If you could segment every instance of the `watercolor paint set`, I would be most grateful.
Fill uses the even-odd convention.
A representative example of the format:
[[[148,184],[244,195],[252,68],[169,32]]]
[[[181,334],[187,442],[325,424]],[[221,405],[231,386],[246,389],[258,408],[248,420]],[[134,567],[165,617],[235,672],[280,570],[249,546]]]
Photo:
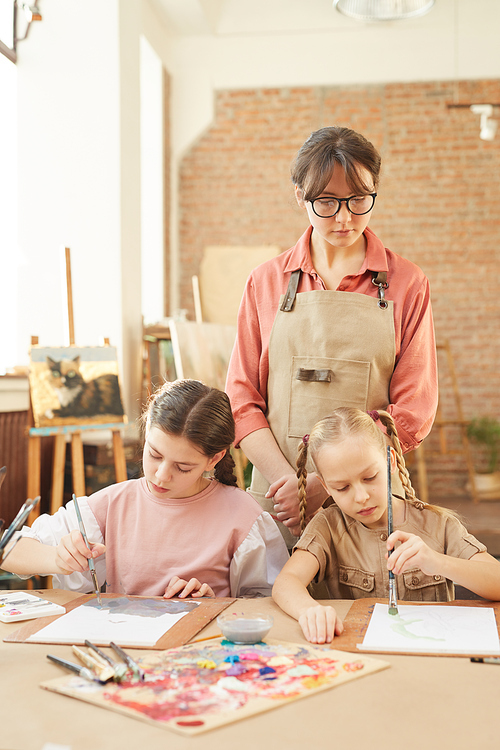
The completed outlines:
[[[66,611],[64,607],[24,591],[17,591],[0,595],[0,621],[6,623],[33,619],[47,616],[64,614]]]

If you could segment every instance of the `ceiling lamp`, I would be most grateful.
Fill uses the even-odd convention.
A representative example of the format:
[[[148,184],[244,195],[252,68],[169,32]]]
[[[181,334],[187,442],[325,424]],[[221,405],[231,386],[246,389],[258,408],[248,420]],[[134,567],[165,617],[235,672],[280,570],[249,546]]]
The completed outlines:
[[[435,0],[333,0],[333,5],[338,11],[347,16],[357,20],[369,22],[380,21],[389,21],[407,19],[417,17],[425,14],[430,11],[434,4]]]

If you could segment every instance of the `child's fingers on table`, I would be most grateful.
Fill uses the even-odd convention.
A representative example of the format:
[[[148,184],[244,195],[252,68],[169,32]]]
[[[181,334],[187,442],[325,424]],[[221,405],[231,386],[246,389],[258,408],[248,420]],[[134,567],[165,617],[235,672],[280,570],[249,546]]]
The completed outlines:
[[[164,594],[164,598],[170,598],[176,595],[181,591],[188,582],[182,579],[175,575],[169,582],[166,589]]]
[[[182,591],[179,595],[179,598],[184,598],[190,595],[194,592],[201,590],[203,584],[199,580],[195,578],[191,578],[187,583]]]
[[[321,605],[316,605],[308,609],[300,616],[299,621],[304,633],[306,639],[313,643],[319,643],[332,642],[335,631],[336,614],[332,607],[324,607]]]
[[[215,597],[215,594],[211,587],[206,583],[203,583],[198,591],[193,591],[192,596],[193,598],[204,597]]]

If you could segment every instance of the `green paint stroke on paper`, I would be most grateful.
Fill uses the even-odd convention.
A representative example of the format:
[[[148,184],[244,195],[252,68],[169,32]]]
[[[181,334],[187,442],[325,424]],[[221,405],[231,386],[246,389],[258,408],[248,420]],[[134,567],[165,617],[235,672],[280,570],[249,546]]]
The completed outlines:
[[[438,638],[430,636],[420,635],[413,633],[406,628],[414,623],[423,622],[422,619],[405,620],[399,615],[391,615],[390,622],[390,627],[392,631],[401,636],[410,639],[418,639],[434,641],[445,641],[445,638]]]

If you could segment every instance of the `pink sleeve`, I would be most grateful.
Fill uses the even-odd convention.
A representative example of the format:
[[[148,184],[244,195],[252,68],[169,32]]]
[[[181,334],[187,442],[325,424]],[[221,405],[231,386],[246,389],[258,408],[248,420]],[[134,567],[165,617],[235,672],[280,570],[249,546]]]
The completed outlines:
[[[419,280],[419,287],[415,289],[409,288],[403,304],[403,312],[401,322],[401,344],[390,386],[390,403],[387,409],[395,421],[403,451],[406,452],[417,447],[430,431],[436,413],[438,398],[438,382],[436,353],[433,321],[428,280],[424,277],[423,281]]]
[[[228,370],[226,387],[231,403],[236,426],[235,446],[245,437],[258,429],[269,427],[264,413],[267,409],[268,347],[263,342],[262,324],[257,307],[253,274],[247,282],[238,314],[238,322],[237,335]]]

